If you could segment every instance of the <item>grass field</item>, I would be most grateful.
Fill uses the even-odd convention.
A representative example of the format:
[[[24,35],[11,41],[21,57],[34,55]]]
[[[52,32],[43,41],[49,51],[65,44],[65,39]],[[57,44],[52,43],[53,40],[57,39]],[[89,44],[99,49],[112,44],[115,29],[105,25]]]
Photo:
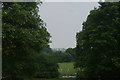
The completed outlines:
[[[60,75],[74,75],[76,73],[76,69],[74,69],[74,65],[73,64],[75,63],[71,62],[67,62],[69,63],[58,63],[59,65],[59,69]]]

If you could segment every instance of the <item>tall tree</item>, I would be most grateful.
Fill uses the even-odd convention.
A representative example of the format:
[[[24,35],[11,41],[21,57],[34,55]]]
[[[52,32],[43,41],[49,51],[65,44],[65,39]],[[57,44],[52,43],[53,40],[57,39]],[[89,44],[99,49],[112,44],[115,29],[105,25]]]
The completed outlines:
[[[41,69],[45,67],[47,68],[50,66],[41,66],[49,63],[44,57],[44,55],[42,55],[42,49],[47,46],[48,46],[50,35],[47,31],[43,22],[43,21],[38,14],[38,4],[40,4],[41,3],[31,2],[19,2],[21,3],[9,2],[10,3],[5,2],[4,4],[3,2],[2,13],[2,23],[3,31],[2,29],[3,37],[2,35],[3,42],[3,46],[2,44],[3,50],[3,64],[2,62],[3,70],[3,80],[19,80],[16,78],[22,78],[26,77],[35,76],[36,72],[37,71]],[[39,69],[35,67],[39,67],[40,69]],[[39,58],[37,56],[38,54]],[[41,72],[42,73],[45,71]]]
[[[92,10],[88,16],[86,22],[83,23],[83,30],[77,34],[77,40],[76,57],[76,66],[79,70],[78,77],[81,78],[91,78],[98,79],[98,78],[107,80],[115,78],[120,78],[119,76],[120,70],[120,33],[120,2],[113,2],[111,3],[99,3],[100,5],[101,6],[97,9]]]

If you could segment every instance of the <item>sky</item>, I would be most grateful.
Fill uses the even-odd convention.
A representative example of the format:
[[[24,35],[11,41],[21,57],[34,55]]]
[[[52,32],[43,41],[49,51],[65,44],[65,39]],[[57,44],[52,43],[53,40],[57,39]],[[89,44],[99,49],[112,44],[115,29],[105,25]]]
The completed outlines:
[[[90,11],[94,9],[94,8],[99,6],[100,5],[96,2],[45,2],[40,6],[39,11],[39,13],[44,22],[47,24],[46,27],[48,31],[51,35],[51,39],[52,43],[50,43],[50,47],[53,48],[63,48],[67,49],[68,48],[72,48],[76,47],[76,33],[82,30],[82,23],[87,20],[86,19]]]

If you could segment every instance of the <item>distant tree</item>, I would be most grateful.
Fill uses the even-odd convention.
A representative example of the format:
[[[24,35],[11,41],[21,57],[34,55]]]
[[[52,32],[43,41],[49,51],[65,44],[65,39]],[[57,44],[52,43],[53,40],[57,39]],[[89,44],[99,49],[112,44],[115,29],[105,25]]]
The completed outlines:
[[[92,78],[97,79],[99,79],[98,78],[102,80],[119,79],[120,67],[120,30],[120,2],[117,3],[113,2],[111,3],[99,3],[100,5],[101,6],[97,9],[91,11],[87,18],[86,22],[83,23],[83,29],[81,32],[77,33],[76,39],[77,39],[76,57],[76,66],[79,70],[78,74],[78,78],[86,78],[87,80]]]
[[[65,52],[67,55],[68,53],[71,58],[71,61],[74,61],[75,57],[76,48],[68,48],[68,50],[67,48]]]
[[[49,47],[51,46],[48,46],[44,48],[43,49],[42,51],[46,54],[52,54],[53,52],[53,50]]]
[[[51,55],[55,60],[57,63],[69,62],[73,62],[75,57],[75,48],[69,48],[64,51],[59,50],[55,51],[53,49],[52,53],[53,52]]]

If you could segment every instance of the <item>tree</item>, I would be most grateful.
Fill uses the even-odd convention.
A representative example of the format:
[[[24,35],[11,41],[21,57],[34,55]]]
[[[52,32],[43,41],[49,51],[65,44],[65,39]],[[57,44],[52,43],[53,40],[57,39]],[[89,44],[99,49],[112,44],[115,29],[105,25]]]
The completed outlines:
[[[74,62],[75,56],[75,48],[69,48],[64,51],[60,50],[54,51],[55,50],[51,51],[53,53],[51,54],[50,54],[54,59],[57,63],[70,62]]]
[[[74,61],[75,60],[75,56],[76,48],[70,48],[66,49],[65,53],[68,54],[71,60],[69,61]]]
[[[77,33],[76,39],[77,39],[76,57],[76,66],[79,70],[78,77],[81,78],[91,78],[98,79],[98,78],[108,80],[115,78],[120,78],[119,76],[120,68],[120,60],[119,62],[120,56],[120,11],[120,2],[118,3],[112,2],[114,3],[99,3],[101,6],[97,9],[92,10],[88,16],[86,22],[83,23],[83,29],[81,32]]]
[[[40,15],[38,15],[38,4],[40,3],[32,2],[22,2],[18,3],[14,2],[8,2],[10,3],[5,2],[4,4],[3,2],[2,13],[2,29],[2,37],[3,45],[2,43],[3,51],[3,56],[2,54],[3,62],[2,64],[3,68],[3,80],[17,80],[21,78],[30,77],[34,77],[37,72],[35,71],[41,70],[35,67],[40,67],[41,69],[45,67],[46,68],[50,67],[48,66],[41,66],[50,63],[44,57],[46,56],[41,54],[43,54],[42,50],[47,46],[48,46],[50,35],[45,27],[43,20],[40,17]],[[37,56],[38,54],[39,58]],[[55,70],[57,69],[52,69]],[[57,68],[56,66],[55,68]],[[45,63],[42,63],[43,62]],[[51,77],[51,74],[50,75]]]

